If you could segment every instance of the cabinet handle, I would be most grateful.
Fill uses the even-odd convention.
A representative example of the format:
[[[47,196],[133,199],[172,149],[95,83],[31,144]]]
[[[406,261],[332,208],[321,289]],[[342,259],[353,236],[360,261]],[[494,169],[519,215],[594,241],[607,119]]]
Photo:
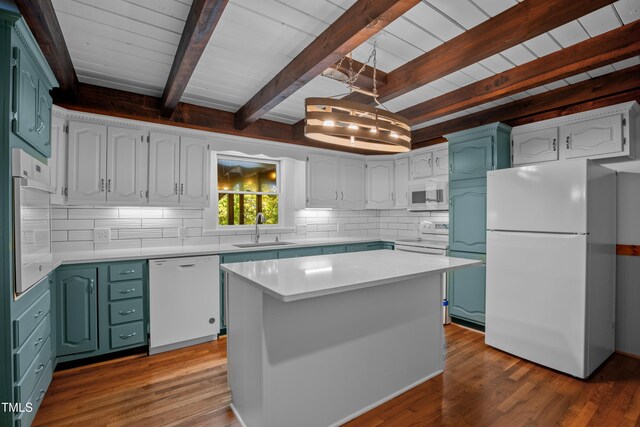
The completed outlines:
[[[180,194],[183,195],[184,193],[184,185],[182,182],[180,185]]]
[[[64,187],[61,187],[61,195],[64,196],[64,191],[65,193]]]
[[[127,294],[131,293],[135,291],[135,288],[130,288],[132,289],[120,290],[119,293],[122,294]]]
[[[67,196],[68,196],[68,187],[65,187],[64,191],[64,195]]]
[[[344,200],[344,192],[341,192],[341,200]]]
[[[107,192],[111,192],[111,181],[113,180],[109,179],[107,181]]]
[[[100,180],[100,191],[103,192],[105,191],[105,182],[104,178]]]
[[[94,279],[91,279],[90,282],[90,293],[93,294],[94,292]]]
[[[45,394],[45,390],[40,390],[40,393],[37,399],[36,400],[36,401],[40,401],[44,396]]]
[[[566,141],[566,148],[569,149],[570,149],[570,136],[567,136]]]
[[[391,201],[394,201],[394,192],[391,192]]]
[[[45,124],[41,117],[42,116],[37,115],[37,119],[38,119],[40,123],[36,131],[38,134],[42,133],[43,129],[44,131]]]
[[[338,191],[335,191],[335,200],[338,200]]]
[[[131,269],[133,270],[128,270],[119,272],[120,275],[126,275],[135,273],[135,269]]]
[[[451,164],[450,163],[449,168],[450,173],[453,173],[453,164]]]
[[[449,205],[452,206],[452,198],[450,198],[449,201]]]
[[[129,334],[122,334],[118,336],[122,339],[126,339],[130,338],[134,336],[136,336],[136,332],[133,332]]]
[[[439,157],[436,157],[435,162],[436,167],[439,167]]]
[[[124,316],[135,313],[137,311],[134,309],[130,309],[132,310],[123,311],[119,311],[119,314]]]
[[[177,195],[178,193],[178,185],[176,182],[174,185],[174,194]]]
[[[554,153],[556,150],[556,138],[554,138],[552,142],[552,146]]]
[[[39,337],[37,341],[34,344],[35,348],[36,347],[41,344],[44,340],[44,338],[43,337]]]
[[[143,198],[143,193],[141,189],[140,192],[140,198]]]
[[[35,320],[36,319],[41,315],[44,313],[42,312],[44,311],[40,310],[34,315]]]
[[[431,169],[431,165],[432,161],[430,157],[428,160],[428,165]]]
[[[45,365],[41,363],[41,365],[40,363],[37,369],[36,368],[35,374],[38,374],[39,373],[44,369]]]

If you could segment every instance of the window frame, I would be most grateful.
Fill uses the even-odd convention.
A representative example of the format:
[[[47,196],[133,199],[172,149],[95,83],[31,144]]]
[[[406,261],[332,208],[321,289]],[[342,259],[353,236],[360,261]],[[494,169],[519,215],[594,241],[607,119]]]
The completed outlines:
[[[274,228],[279,228],[283,227],[283,209],[281,187],[282,189],[281,161],[273,159],[258,157],[224,154],[218,154],[215,158],[215,195],[216,229],[221,230],[246,229],[253,228],[255,224],[234,224],[230,225],[220,224],[219,219],[219,206],[218,206],[220,194],[256,195],[277,196],[278,200],[278,222],[274,224],[261,224],[261,227]],[[218,160],[235,160],[248,162],[272,164],[276,165],[276,192],[258,192],[244,191],[222,190],[218,188]]]

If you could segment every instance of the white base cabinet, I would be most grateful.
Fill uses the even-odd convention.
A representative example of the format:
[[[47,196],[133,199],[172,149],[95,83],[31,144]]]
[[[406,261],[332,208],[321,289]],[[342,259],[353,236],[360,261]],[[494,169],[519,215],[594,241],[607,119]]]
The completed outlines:
[[[512,166],[578,158],[587,158],[596,159],[617,157],[635,159],[637,147],[637,136],[640,131],[640,125],[639,121],[640,109],[636,102],[631,102],[539,122],[512,128]]]

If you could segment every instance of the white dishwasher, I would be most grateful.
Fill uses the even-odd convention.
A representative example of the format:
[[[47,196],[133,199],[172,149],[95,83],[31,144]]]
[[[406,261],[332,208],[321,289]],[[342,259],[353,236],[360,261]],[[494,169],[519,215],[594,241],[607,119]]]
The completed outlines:
[[[150,354],[155,354],[216,339],[220,331],[219,256],[199,256],[197,257],[161,259],[150,260],[149,269],[150,317]]]

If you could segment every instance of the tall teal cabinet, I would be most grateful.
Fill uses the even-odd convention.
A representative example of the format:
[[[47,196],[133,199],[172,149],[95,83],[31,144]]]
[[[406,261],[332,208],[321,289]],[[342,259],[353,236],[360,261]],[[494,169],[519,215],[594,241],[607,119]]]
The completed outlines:
[[[500,123],[496,123],[444,136],[449,142],[449,215],[450,219],[449,256],[479,260],[486,260],[486,197],[487,193],[486,174],[489,170],[508,168],[510,164],[510,127]],[[485,323],[485,295],[486,281],[485,266],[451,272],[448,276],[448,296],[451,318],[480,325]]]
[[[11,410],[0,410],[0,426],[30,425],[50,381],[53,367],[54,344],[50,338],[55,322],[55,309],[50,303],[51,285],[47,279],[36,285],[18,299],[14,298],[12,265],[13,257],[11,155],[11,148],[20,148],[43,161],[50,155],[50,127],[51,99],[49,91],[58,84],[33,36],[12,1],[0,1],[0,402],[11,402],[24,405],[29,400],[34,406],[34,411],[28,412],[15,407]]]

